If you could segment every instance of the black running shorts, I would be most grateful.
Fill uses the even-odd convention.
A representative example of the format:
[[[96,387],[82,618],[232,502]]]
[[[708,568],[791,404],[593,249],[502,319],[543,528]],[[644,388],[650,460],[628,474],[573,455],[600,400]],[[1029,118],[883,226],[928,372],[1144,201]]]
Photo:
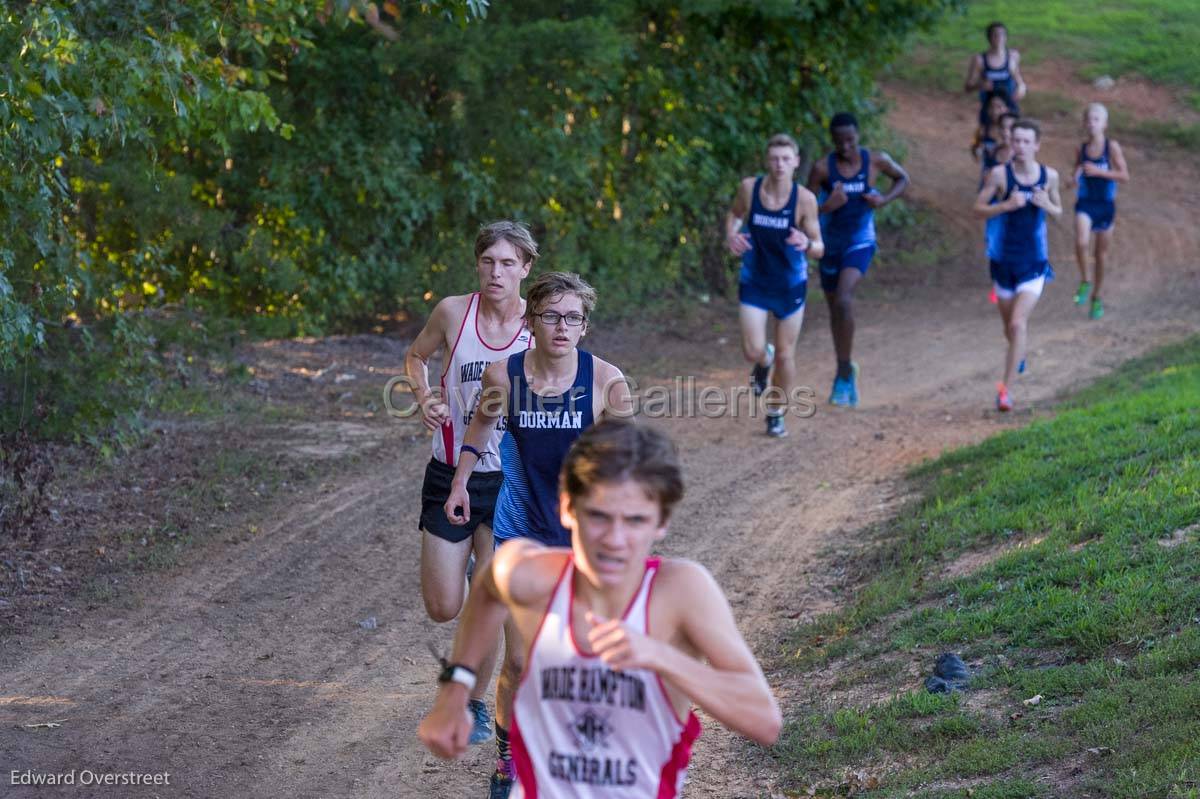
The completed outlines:
[[[444,512],[444,504],[448,498],[455,469],[435,459],[431,459],[426,468],[421,494],[422,506],[418,528],[452,543],[462,542],[472,536],[480,524],[492,525],[494,512],[503,477],[501,471],[473,473],[468,480],[471,514],[466,524],[459,526],[451,524]]]

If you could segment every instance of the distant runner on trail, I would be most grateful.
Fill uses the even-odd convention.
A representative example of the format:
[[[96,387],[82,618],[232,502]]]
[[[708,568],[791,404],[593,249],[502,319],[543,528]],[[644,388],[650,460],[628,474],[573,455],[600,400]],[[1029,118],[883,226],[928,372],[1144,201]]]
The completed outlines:
[[[991,274],[1008,343],[1003,380],[998,385],[996,403],[998,411],[1007,412],[1014,407],[1008,390],[1026,356],[1028,319],[1042,292],[1046,282],[1053,279],[1054,272],[1048,258],[1045,215],[1049,213],[1057,217],[1062,212],[1057,171],[1038,162],[1036,157],[1040,144],[1040,129],[1032,120],[1018,120],[1013,126],[1011,135],[1013,156],[1011,163],[996,166],[989,174],[974,204],[976,214],[986,219],[998,218],[1000,222],[988,244]]]
[[[433,455],[426,468],[421,493],[422,508],[418,527],[422,532],[421,561],[421,590],[427,612],[435,622],[451,621],[462,608],[466,586],[464,578],[473,549],[478,567],[489,561],[493,551],[492,533],[493,513],[502,482],[499,453],[502,430],[496,430],[480,448],[488,456],[476,462],[469,472],[470,489],[477,502],[468,522],[456,526],[448,520],[442,507],[449,495],[459,451],[479,394],[484,369],[491,363],[530,347],[530,333],[525,321],[525,303],[520,294],[521,284],[538,256],[538,246],[524,224],[499,220],[480,229],[474,245],[479,291],[470,294],[446,297],[439,302],[406,354],[405,365],[425,427],[433,433]],[[475,720],[471,744],[489,740],[492,734],[490,714],[483,699],[497,655],[494,649],[484,661],[481,677],[469,704]],[[440,349],[444,366],[437,389],[430,386],[428,362]]]
[[[1101,294],[1106,256],[1111,243],[1116,211],[1117,182],[1129,181],[1129,174],[1121,146],[1106,136],[1108,117],[1107,107],[1099,103],[1091,103],[1086,108],[1083,120],[1087,139],[1080,147],[1075,166],[1076,195],[1075,216],[1075,252],[1080,274],[1080,283],[1075,296],[1076,305],[1084,305],[1091,291],[1090,318],[1095,320],[1103,317],[1104,309]],[[1087,266],[1088,245],[1093,232],[1095,236],[1094,275],[1090,282]]]
[[[856,407],[859,401],[857,365],[851,360],[855,329],[854,292],[859,282],[867,273],[876,250],[874,211],[902,195],[910,183],[909,175],[886,152],[860,147],[858,123],[851,113],[834,114],[829,127],[835,151],[813,164],[808,181],[809,189],[820,193],[820,222],[826,250],[820,262],[820,280],[830,312],[830,322],[837,363],[837,369],[829,401],[833,405]],[[881,173],[892,181],[886,195],[874,187]]]
[[[503,484],[496,505],[493,528],[496,546],[513,539],[528,539],[549,546],[568,546],[571,538],[560,513],[558,483],[562,463],[572,443],[597,420],[614,415],[630,415],[632,406],[629,387],[618,368],[578,348],[595,305],[596,291],[575,273],[549,272],[536,278],[527,292],[526,320],[535,337],[535,349],[515,353],[484,370],[482,395],[462,443],[459,463],[444,507],[451,524],[463,525],[471,516],[474,499],[468,478],[480,452],[498,424],[505,423],[507,434],[502,441]],[[507,798],[515,774],[510,745],[512,698],[524,667],[525,651],[518,629],[507,623],[504,661],[497,681],[495,730],[499,758],[490,782],[490,799]]]
[[[821,258],[823,247],[814,194],[794,181],[794,173],[799,164],[799,149],[793,137],[778,133],[766,143],[766,175],[743,178],[725,222],[726,243],[731,253],[741,257],[742,265],[739,280],[739,314],[743,352],[747,360],[754,364],[749,381],[756,397],[767,391],[768,377],[778,390],[765,400],[767,435],[779,438],[787,434],[783,416],[796,383],[795,350],[803,320],[807,289],[808,257]],[[771,314],[777,319],[774,343],[767,341]]]
[[[570,530],[569,545],[550,547],[529,539],[506,543],[478,576],[461,619],[450,660],[439,677],[442,687],[418,731],[420,739],[437,757],[450,758],[464,753],[471,723],[464,708],[474,673],[507,619],[529,656],[515,695],[511,736],[516,778],[512,799],[668,799],[681,796],[692,745],[701,731],[692,703],[733,731],[768,746],[779,737],[781,713],[759,666],[738,629],[725,595],[706,569],[693,561],[651,557],[652,546],[666,535],[670,514],[685,490],[676,449],[665,434],[631,420],[602,421],[578,438],[564,461],[559,487],[562,523]]]
[[[1027,88],[1020,72],[1020,53],[1007,47],[1007,29],[1002,22],[993,22],[986,28],[986,35],[989,45],[989,49],[972,57],[969,61],[964,86],[966,93],[977,91],[980,99],[979,123],[987,124],[987,104],[990,93],[999,93],[1005,96],[1010,112],[1020,115],[1018,102],[1025,97]]]
[[[996,152],[1003,142],[1003,119],[1007,116],[1014,121],[1017,117],[1009,111],[1004,96],[998,93],[992,93],[986,103],[987,121],[978,127],[971,148],[972,157],[981,164],[980,186],[987,173],[1000,162],[995,157]]]
[[[999,138],[989,147],[985,145],[982,151],[981,175],[978,188],[981,189],[988,175],[996,166],[1007,164],[1012,158],[1011,138],[1012,128],[1018,117],[1010,112],[1003,112],[999,118]],[[990,251],[991,241],[997,236],[1002,224],[998,216],[985,221],[985,250]],[[994,285],[989,288],[989,303],[996,304],[998,300]]]

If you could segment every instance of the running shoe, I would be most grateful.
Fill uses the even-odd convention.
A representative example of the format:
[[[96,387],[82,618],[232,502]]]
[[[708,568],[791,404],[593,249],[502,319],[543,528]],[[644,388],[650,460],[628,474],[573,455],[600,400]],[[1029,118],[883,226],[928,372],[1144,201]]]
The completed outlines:
[[[1013,404],[1009,396],[1006,386],[1002,383],[997,383],[998,392],[996,402],[997,410],[1001,412],[1007,412],[1012,410]]]
[[[750,378],[750,383],[755,396],[761,396],[767,389],[769,373],[773,364],[775,349],[773,344],[767,343],[766,350],[767,365],[757,364],[753,367]]]
[[[766,416],[766,432],[769,437],[781,438],[787,436],[787,432],[784,421],[784,417],[783,413],[777,414],[768,413]]]
[[[1102,318],[1104,314],[1104,309],[1102,301],[1097,298],[1092,301],[1090,313],[1089,315],[1091,320],[1097,320]]]
[[[857,364],[851,362],[851,376],[847,378],[835,377],[829,400],[830,405],[849,407],[856,407],[858,400],[856,381],[858,370]]]
[[[1075,304],[1080,305],[1085,304],[1089,295],[1091,288],[1090,282],[1086,281],[1081,281],[1075,295]]]
[[[994,305],[998,303],[998,297],[996,293],[995,285],[993,285],[990,290],[988,299],[989,303]]]
[[[851,362],[851,367],[852,373],[849,379],[849,407],[857,407],[859,400],[859,396],[857,388],[857,380],[859,373],[859,368],[856,362]]]
[[[473,721],[473,727],[469,739],[469,744],[474,745],[490,741],[494,736],[494,730],[492,720],[486,703],[479,699],[470,699],[468,708]]]
[[[489,786],[489,799],[508,799],[515,779],[515,771],[511,761],[497,760],[497,770],[492,774]]]

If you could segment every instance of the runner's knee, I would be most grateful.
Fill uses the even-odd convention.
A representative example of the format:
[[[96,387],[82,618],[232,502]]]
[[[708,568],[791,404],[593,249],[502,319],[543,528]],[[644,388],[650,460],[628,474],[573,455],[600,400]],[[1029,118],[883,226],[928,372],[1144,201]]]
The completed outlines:
[[[765,354],[765,345],[757,345],[747,342],[743,342],[743,352],[747,361],[760,362],[763,358]]]
[[[851,291],[839,291],[836,296],[834,305],[839,313],[845,316],[851,316],[853,313],[853,295]]]
[[[524,668],[524,653],[517,651],[518,647],[506,647],[504,660],[502,664],[500,677],[510,685],[514,685],[519,681]]]
[[[432,620],[438,623],[449,622],[458,616],[463,604],[463,598],[461,590],[456,597],[442,593],[430,591],[423,591],[423,597],[427,613]]]

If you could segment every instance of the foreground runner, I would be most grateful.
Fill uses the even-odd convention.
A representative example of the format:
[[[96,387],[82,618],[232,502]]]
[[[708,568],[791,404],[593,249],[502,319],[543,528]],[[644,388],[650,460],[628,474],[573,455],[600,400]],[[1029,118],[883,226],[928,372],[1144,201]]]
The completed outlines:
[[[965,92],[978,91],[980,102],[979,123],[985,125],[987,121],[987,105],[989,93],[1001,93],[1005,98],[1010,112],[1020,115],[1018,101],[1024,98],[1027,89],[1020,72],[1020,53],[1007,47],[1007,30],[1003,23],[993,22],[985,30],[990,49],[972,57],[969,62],[964,87]]]
[[[1115,222],[1117,182],[1129,180],[1128,169],[1120,145],[1106,136],[1108,113],[1106,107],[1099,103],[1090,103],[1084,112],[1084,126],[1088,139],[1081,145],[1076,164],[1077,198],[1075,208],[1075,250],[1081,281],[1075,296],[1075,303],[1081,305],[1088,301],[1089,289],[1091,293],[1090,319],[1100,319],[1104,312],[1101,294],[1106,256],[1111,243],[1113,226]],[[1096,240],[1094,254],[1094,277],[1090,282],[1087,267],[1087,249],[1093,232]]]
[[[444,510],[452,524],[465,524],[472,512],[469,476],[482,446],[490,438],[496,425],[504,418],[508,435],[502,441],[503,486],[497,503],[493,528],[497,545],[514,538],[527,538],[548,546],[569,546],[571,537],[559,514],[558,477],[569,447],[593,422],[606,416],[630,414],[631,399],[628,386],[618,368],[577,348],[595,304],[595,290],[575,274],[554,272],[539,275],[527,293],[527,319],[537,346],[489,366],[483,376],[483,391],[461,448],[460,460]],[[497,682],[495,728],[499,760],[491,781],[491,798],[506,798],[514,775],[510,744],[512,697],[523,669],[525,652],[517,627],[507,624],[504,661]]]
[[[787,402],[796,383],[795,350],[803,320],[807,288],[807,256],[821,258],[823,247],[814,194],[794,181],[794,173],[799,164],[798,144],[787,134],[777,134],[768,141],[766,152],[767,175],[743,178],[726,221],[726,242],[731,252],[742,259],[739,287],[739,317],[745,358],[754,364],[750,382],[756,396],[765,393],[771,366],[775,366],[772,384],[780,389],[766,400],[766,431],[769,436],[780,437],[787,435],[784,419]],[[774,343],[768,342],[769,313],[777,318]]]
[[[845,112],[836,114],[829,125],[835,151],[814,163],[808,181],[810,190],[821,192],[821,228],[826,251],[820,262],[820,279],[830,311],[830,321],[837,362],[837,370],[829,402],[835,405],[855,407],[858,403],[857,365],[852,362],[854,327],[854,290],[868,270],[876,248],[874,210],[899,197],[910,184],[908,173],[884,152],[860,148],[858,126],[854,116]],[[880,173],[892,179],[887,194],[882,194],[874,187]]]
[[[463,604],[466,585],[464,579],[472,549],[480,567],[492,556],[492,517],[502,479],[499,456],[500,431],[494,432],[480,448],[486,455],[468,472],[470,489],[477,503],[465,525],[451,524],[443,510],[455,472],[456,458],[477,400],[485,366],[529,347],[530,338],[520,288],[538,255],[537,244],[523,224],[501,220],[481,228],[474,243],[479,292],[441,299],[406,354],[405,365],[425,427],[433,433],[433,456],[427,466],[421,492],[422,509],[418,527],[422,532],[421,563],[421,590],[427,612],[434,621],[446,622],[457,616]],[[485,660],[480,681],[469,702],[475,721],[471,744],[489,740],[493,725],[484,698],[496,656],[494,649]],[[444,367],[437,390],[429,385],[428,362],[441,349]]]
[[[732,730],[768,746],[778,738],[782,721],[778,706],[755,659],[738,630],[722,591],[705,568],[691,561],[650,558],[651,547],[665,535],[670,513],[684,491],[676,449],[664,434],[629,420],[600,422],[578,439],[562,466],[560,513],[571,533],[570,548],[549,548],[528,540],[506,544],[476,578],[434,706],[419,728],[420,739],[435,754],[446,759],[463,753],[471,725],[464,708],[474,672],[508,616],[530,654],[515,698],[512,736],[518,781],[513,797],[658,799],[680,795],[691,747],[701,728],[690,707],[693,702]]]
[[[1009,387],[1025,357],[1028,319],[1047,281],[1052,280],[1054,274],[1048,258],[1045,216],[1047,212],[1057,217],[1062,212],[1057,171],[1037,162],[1036,157],[1040,144],[1040,130],[1032,120],[1018,120],[1013,126],[1011,137],[1013,156],[1011,163],[995,167],[988,176],[975,202],[974,211],[986,219],[999,218],[999,223],[989,244],[990,270],[1008,343],[1003,380],[998,385],[996,408],[1004,413],[1012,409]]]

